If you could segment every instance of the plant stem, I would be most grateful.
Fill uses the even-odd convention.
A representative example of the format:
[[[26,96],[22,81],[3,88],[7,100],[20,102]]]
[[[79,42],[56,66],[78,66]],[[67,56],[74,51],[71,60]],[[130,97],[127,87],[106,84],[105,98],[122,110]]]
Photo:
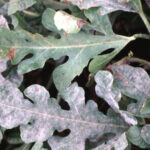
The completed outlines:
[[[39,17],[40,15],[38,13],[27,10],[23,10],[24,14],[35,17]]]
[[[61,98],[59,94],[57,96],[57,100],[56,98],[58,105],[60,102]]]
[[[150,67],[150,62],[139,58],[133,57],[127,57],[126,60],[130,62],[137,62],[145,66]]]
[[[51,74],[51,75],[48,82],[46,86],[46,89],[49,90],[53,82],[53,74]],[[66,57],[64,56],[62,57],[56,61],[55,68],[61,64],[62,63],[63,63]]]
[[[51,75],[48,82],[46,86],[46,88],[48,91],[53,82],[53,75]]]
[[[149,40],[150,39],[150,35],[146,34],[134,34],[136,35],[132,35],[136,38],[134,39],[141,38],[148,39]]]
[[[146,16],[145,15],[143,11],[143,9],[139,11],[141,12],[139,14],[142,19],[144,23],[147,28],[147,29],[150,34],[150,25],[149,21],[148,21]]]
[[[124,63],[124,62],[129,63],[137,62],[138,63],[144,66],[148,66],[146,67],[150,68],[150,62],[136,57],[125,57],[119,61],[113,64],[118,65],[120,65]]]
[[[54,6],[51,8],[60,9],[64,9],[69,8],[69,4],[65,3],[52,0],[43,0],[42,2],[47,6]]]

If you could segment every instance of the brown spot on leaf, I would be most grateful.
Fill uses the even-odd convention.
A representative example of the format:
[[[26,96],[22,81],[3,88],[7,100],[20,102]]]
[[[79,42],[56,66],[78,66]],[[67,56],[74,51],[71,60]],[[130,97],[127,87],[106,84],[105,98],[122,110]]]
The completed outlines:
[[[83,1],[84,0],[76,0],[81,4]]]
[[[1,27],[5,27],[8,28],[7,25],[0,25],[0,29]]]
[[[96,0],[92,5],[92,7],[96,7],[98,4],[98,2]]]
[[[4,52],[2,51],[4,50],[0,49],[0,53]]]
[[[111,64],[107,65],[109,66],[104,67],[104,71],[105,70],[113,71],[112,70],[113,65]]]
[[[32,39],[35,39],[35,35],[33,33],[31,36]]]
[[[39,92],[39,88],[37,86],[35,89],[36,92]]]
[[[68,38],[70,36],[65,32],[63,32],[64,37]]]
[[[114,74],[115,76],[121,79],[122,79],[122,74],[119,72],[115,71]]]
[[[0,28],[3,27],[5,27],[9,29],[9,28],[6,18],[2,15],[0,15]]]
[[[11,49],[11,50],[7,52],[6,56],[7,56],[9,57],[13,60],[15,56],[15,52],[16,50],[15,49]]]
[[[49,46],[52,47],[53,47],[53,44],[50,43]]]
[[[101,11],[99,9],[97,12],[98,15],[101,15]]]
[[[129,85],[129,83],[128,82],[124,82],[123,85],[124,87],[128,87]]]
[[[64,0],[64,2],[69,3],[71,1],[69,0]]]
[[[83,20],[78,20],[77,23],[78,27],[81,29],[83,26],[84,25],[87,23]]]
[[[121,3],[124,2],[122,3],[127,2],[127,3],[131,0],[118,0],[119,3]]]
[[[141,129],[144,131],[146,131],[146,128],[144,127]]]

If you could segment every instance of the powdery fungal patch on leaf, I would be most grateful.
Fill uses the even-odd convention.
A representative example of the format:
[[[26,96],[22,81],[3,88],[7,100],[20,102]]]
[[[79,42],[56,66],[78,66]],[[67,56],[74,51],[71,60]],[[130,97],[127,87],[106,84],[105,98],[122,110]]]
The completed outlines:
[[[8,5],[8,14],[10,15],[15,13],[15,12],[23,10],[31,6],[36,3],[36,0],[9,0]]]
[[[27,143],[38,142],[43,142],[48,140],[48,142],[52,149],[59,150],[63,149],[68,150],[78,150],[76,149],[85,150],[85,142],[87,138],[97,140],[97,138],[102,136],[107,133],[111,133],[117,136],[120,136],[128,130],[128,126],[123,119],[116,115],[114,117],[109,114],[105,115],[97,109],[97,105],[94,101],[90,100],[85,104],[84,90],[75,83],[73,84],[64,91],[60,93],[60,96],[67,102],[70,107],[69,111],[62,110],[55,99],[50,97],[49,92],[45,88],[41,86],[36,84],[29,87],[24,91],[26,97],[33,101],[33,104],[27,99],[25,99],[21,91],[11,82],[4,78],[0,74],[0,110],[1,114],[0,121],[0,125],[8,129],[14,128],[20,125],[20,132],[22,140]],[[66,129],[68,129],[71,131],[69,135],[65,137],[59,139],[55,136],[53,134],[55,130],[62,131]],[[0,72],[5,70],[7,65],[7,59],[0,59]]]
[[[144,126],[141,130],[141,135],[144,140],[147,144],[150,144],[150,124],[148,124]]]
[[[5,27],[9,29],[8,23],[6,19],[3,15],[0,15],[0,28],[3,27]]]
[[[33,102],[32,104],[28,99],[24,99],[23,95],[20,90],[14,87],[13,83],[10,82],[4,79],[4,84],[0,84],[0,110],[1,114],[0,121],[0,125],[6,128],[10,129],[15,127],[20,126],[20,132],[22,140],[27,143],[48,141],[48,142],[52,149],[59,150],[63,149],[68,150],[72,149],[73,150],[85,150],[85,142],[87,138],[97,140],[97,138],[102,136],[107,133],[111,133],[117,136],[121,136],[128,129],[128,125],[124,121],[123,119],[118,116],[105,115],[98,110],[97,105],[94,101],[90,100],[85,104],[84,90],[75,83],[73,84],[64,91],[60,93],[60,96],[67,102],[70,107],[69,111],[62,110],[55,99],[50,97],[49,92],[45,88],[41,86],[36,84],[29,87],[24,91],[25,96],[32,100]],[[66,129],[68,129],[71,131],[69,135],[65,137],[59,139],[55,136],[53,134],[55,130],[62,131]]]
[[[73,5],[77,5],[80,9],[88,9],[92,7],[100,7],[99,9],[101,10],[101,14],[104,15],[110,13],[114,11],[121,10],[126,11],[139,13],[139,10],[141,6],[141,4],[140,0],[86,0],[82,1],[82,3],[77,0],[69,0]],[[65,3],[65,0],[61,0],[64,1]]]
[[[127,3],[131,0],[118,0],[118,2],[122,3],[123,1],[123,3],[127,2]]]
[[[111,67],[111,69],[114,75],[114,83],[116,87],[120,89],[123,94],[133,99],[137,100],[137,103],[132,103],[128,105],[128,111],[133,113],[134,114],[138,115],[142,115],[141,112],[143,108],[144,104],[145,106],[146,101],[150,96],[150,78],[146,71],[143,69],[139,67],[134,67],[127,65],[121,65],[117,66],[115,65]],[[147,117],[149,117],[149,113],[145,114],[146,113],[142,114]],[[117,75],[116,73],[117,71]]]
[[[150,0],[145,0],[148,6],[150,7]]]
[[[106,71],[99,71],[95,76],[96,85],[95,90],[97,95],[105,100],[115,112],[120,114],[120,116],[122,116],[126,122],[130,124],[134,125],[138,124],[137,123],[136,117],[135,119],[133,115],[132,117],[132,114],[126,111],[120,110],[118,101],[120,101],[121,97],[121,93],[120,89],[113,86],[113,82],[114,82],[113,76],[110,72]]]
[[[78,27],[81,29],[83,26],[84,25],[87,23],[83,20],[78,20],[77,23]]]

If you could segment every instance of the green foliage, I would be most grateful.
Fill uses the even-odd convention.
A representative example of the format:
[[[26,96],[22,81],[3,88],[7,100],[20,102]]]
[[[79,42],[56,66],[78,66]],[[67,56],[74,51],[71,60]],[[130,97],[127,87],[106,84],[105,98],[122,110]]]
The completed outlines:
[[[150,114],[150,78],[146,68],[150,69],[150,64],[148,61],[132,57],[130,53],[128,57],[121,59],[122,56],[118,55],[130,43],[139,38],[150,40],[150,25],[146,16],[150,13],[149,6],[149,2],[144,3],[140,0],[99,0],[64,0],[60,1],[52,0],[2,0],[0,3],[0,142],[9,144],[3,149],[23,150],[105,150],[132,150],[136,146],[141,149],[150,148],[150,126],[149,122]],[[126,34],[119,34],[118,30],[119,26],[115,21],[125,14],[133,21],[138,18],[139,24],[144,31],[140,31],[140,35],[136,30],[130,33],[130,27]],[[36,71],[40,73],[47,68],[46,76],[37,78],[35,83]],[[131,62],[135,62],[138,67],[134,67]],[[45,86],[45,81],[48,82]]]
[[[19,73],[23,74],[39,68],[42,68],[48,59],[52,58],[56,60],[63,56],[68,56],[69,60],[64,64],[59,66],[55,69],[53,74],[54,82],[58,90],[62,90],[69,86],[74,77],[81,74],[83,68],[87,66],[90,59],[91,59],[97,55],[110,48],[118,49],[122,48],[129,42],[135,38],[133,37],[126,37],[118,35],[104,36],[98,35],[92,35],[89,33],[80,32],[76,34],[71,34],[66,36],[64,35],[61,36],[61,39],[57,39],[53,36],[49,36],[46,38],[38,34],[33,35],[33,34],[23,31],[18,30],[16,31],[11,31],[5,28],[0,28],[0,49],[2,49],[0,56],[4,57],[11,54],[11,58],[14,65],[19,63],[18,70]],[[27,54],[32,54],[34,55],[30,58],[21,61]],[[71,70],[67,68],[75,68]],[[41,54],[42,51],[42,56]]]
[[[145,142],[141,135],[141,127],[135,126],[131,126],[127,133],[127,136],[130,142],[135,145],[143,149],[144,148],[149,148],[150,146],[150,145]]]

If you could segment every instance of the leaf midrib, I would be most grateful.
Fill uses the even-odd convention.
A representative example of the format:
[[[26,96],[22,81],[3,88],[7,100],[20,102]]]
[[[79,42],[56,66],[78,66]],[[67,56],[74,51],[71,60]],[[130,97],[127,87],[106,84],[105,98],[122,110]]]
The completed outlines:
[[[58,116],[56,115],[52,115],[40,112],[34,111],[28,109],[15,107],[15,106],[8,105],[0,102],[0,105],[4,107],[9,107],[7,108],[15,109],[20,111],[24,111],[29,113],[34,114],[40,115],[47,118],[51,118],[52,120],[52,118],[56,119],[61,120],[72,122],[85,124],[89,126],[103,126],[101,125],[105,126],[109,126],[121,128],[128,128],[128,126],[119,125],[108,123],[110,124],[104,123],[90,122],[89,121],[79,120],[72,119]]]
[[[109,41],[99,42],[87,44],[73,45],[69,45],[65,46],[61,45],[63,46],[52,46],[54,47],[47,46],[43,47],[37,46],[32,47],[34,46],[30,47],[31,46],[11,46],[1,45],[1,47],[9,48],[16,49],[26,49],[24,48],[31,49],[40,49],[44,50],[55,49],[67,49],[76,48],[80,48],[89,47],[96,46],[104,44],[119,42],[123,41],[124,42],[126,39],[126,42],[131,41],[129,40],[133,40],[129,38],[127,39],[128,38],[125,39],[117,40],[113,41]],[[124,44],[126,43],[124,43],[122,43]]]

